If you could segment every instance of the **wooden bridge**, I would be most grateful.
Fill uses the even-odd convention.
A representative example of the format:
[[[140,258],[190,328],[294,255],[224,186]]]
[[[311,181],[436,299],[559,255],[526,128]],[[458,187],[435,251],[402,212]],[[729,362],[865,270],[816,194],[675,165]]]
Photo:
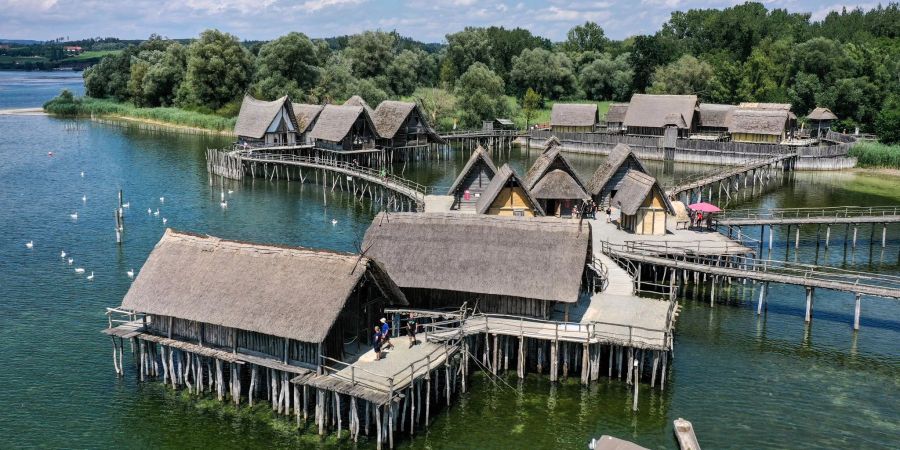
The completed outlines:
[[[682,252],[670,253],[670,246],[664,246],[659,243],[628,242],[623,245],[603,243],[601,251],[615,260],[629,262],[645,269],[642,273],[650,272],[646,280],[652,284],[668,284],[672,289],[693,283],[696,292],[698,285],[704,288],[709,278],[710,305],[714,305],[717,293],[734,281],[744,283],[748,280],[762,283],[757,310],[760,315],[766,303],[769,282],[801,286],[806,289],[806,307],[805,322],[810,322],[812,318],[813,294],[816,288],[854,293],[856,297],[854,317],[854,329],[858,331],[862,295],[900,300],[900,277],[896,276],[845,270],[840,268],[762,259],[741,255],[714,256],[694,255]],[[636,281],[641,284],[641,277]]]
[[[428,187],[387,172],[340,160],[278,152],[250,150],[226,151],[211,149],[207,151],[207,166],[210,176],[217,175],[233,179],[241,179],[246,175],[271,180],[281,180],[307,182],[312,182],[332,191],[336,188],[352,193],[360,198],[367,196],[374,202],[394,211],[424,211],[424,202]]]
[[[706,190],[706,200],[711,200],[714,194],[713,187],[717,186],[717,199],[722,200],[731,200],[732,196],[742,189],[752,188],[751,194],[755,192],[755,187],[764,184],[779,174],[792,169],[794,163],[798,157],[798,153],[783,153],[777,155],[748,161],[737,167],[724,169],[718,169],[698,175],[682,181],[677,185],[667,189],[668,196],[673,199],[678,199],[686,204],[703,201]]]

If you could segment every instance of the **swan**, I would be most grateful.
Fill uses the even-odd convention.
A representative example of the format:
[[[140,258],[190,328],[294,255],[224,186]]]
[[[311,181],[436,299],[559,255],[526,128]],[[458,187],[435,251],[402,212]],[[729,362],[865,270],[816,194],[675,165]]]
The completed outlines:
[[[164,226],[167,222],[167,218],[163,218],[162,221],[162,222]]]
[[[222,191],[220,197],[221,201],[224,201],[225,199],[225,193],[226,192]]]
[[[34,244],[33,245],[33,241],[30,241],[25,244],[25,245],[28,249],[32,249]]]
[[[86,203],[87,198],[86,195],[83,195],[82,198],[83,203]]]
[[[230,195],[233,194],[234,191],[233,190],[229,190],[226,192]]]
[[[338,222],[337,220],[333,218],[331,221],[332,225],[335,226]]]
[[[63,249],[60,254],[60,257],[63,259],[65,259],[67,254],[66,253]]]
[[[160,203],[164,203],[165,199],[165,197],[160,197],[159,199]]]
[[[72,220],[76,220],[78,219],[78,215],[77,211],[72,214],[70,214],[70,218],[74,219]]]
[[[92,271],[90,275],[85,278],[89,281],[93,281],[94,277],[94,272]]]
[[[70,257],[70,258],[67,259],[67,261],[68,265],[72,265],[74,261],[74,259]]]
[[[83,274],[85,271],[85,269],[80,267],[74,269],[75,273],[79,274]]]
[[[153,215],[155,216],[159,216],[160,213],[158,207],[154,213],[153,211]]]
[[[228,204],[227,201],[222,201],[221,200],[220,205],[222,208],[227,208]]]
[[[147,210],[148,215],[152,214],[152,211],[149,207]]]
[[[130,202],[127,202],[122,204],[122,207],[128,209],[126,208],[130,208]]]
[[[84,172],[82,171],[81,170],[80,175],[83,179],[84,177]]]
[[[128,279],[133,279],[134,277],[134,270],[133,268],[126,272],[126,275],[130,278]]]

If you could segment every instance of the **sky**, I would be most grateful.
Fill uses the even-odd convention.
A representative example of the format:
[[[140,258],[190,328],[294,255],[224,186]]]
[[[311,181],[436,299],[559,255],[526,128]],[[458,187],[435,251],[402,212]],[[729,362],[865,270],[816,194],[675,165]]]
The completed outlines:
[[[124,39],[143,39],[154,33],[171,38],[191,38],[208,28],[215,28],[232,33],[244,40],[268,40],[292,31],[300,31],[313,38],[353,34],[368,29],[393,30],[423,42],[444,42],[446,34],[461,30],[467,26],[488,26],[521,27],[555,41],[564,40],[566,32],[574,26],[590,20],[600,24],[611,38],[620,39],[637,34],[652,34],[666,21],[672,11],[696,8],[722,8],[744,2],[733,0],[607,0],[601,1],[517,0],[0,0],[0,38],[47,40],[58,38],[116,37]],[[836,0],[761,0],[770,9],[785,8],[792,12],[809,12],[815,20],[824,18],[829,11],[855,8],[872,9],[878,2],[851,2]]]

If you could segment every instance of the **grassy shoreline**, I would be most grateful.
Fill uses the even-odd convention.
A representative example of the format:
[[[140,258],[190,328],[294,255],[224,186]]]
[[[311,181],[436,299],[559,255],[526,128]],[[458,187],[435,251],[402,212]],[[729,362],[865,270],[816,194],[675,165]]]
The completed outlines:
[[[900,169],[900,145],[889,145],[873,142],[861,142],[852,146],[849,152],[849,156],[857,158],[857,167],[862,168],[875,168]]]
[[[148,124],[159,127],[171,128],[175,131],[206,132],[215,134],[232,135],[236,118],[229,118],[171,107],[140,108],[130,104],[104,99],[97,99],[89,97],[76,97],[61,95],[43,104],[43,110],[49,114],[66,117],[97,117],[118,120],[134,121]]]

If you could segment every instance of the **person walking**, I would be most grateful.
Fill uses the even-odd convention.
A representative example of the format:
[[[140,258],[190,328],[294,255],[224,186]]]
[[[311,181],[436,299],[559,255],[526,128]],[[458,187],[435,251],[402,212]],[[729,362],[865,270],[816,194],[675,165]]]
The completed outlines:
[[[381,325],[381,345],[382,349],[388,349],[388,345],[392,350],[394,347],[390,340],[390,327],[385,318],[380,319]]]
[[[416,343],[416,338],[417,324],[414,318],[410,317],[409,321],[407,323],[407,331],[410,343],[408,348],[412,348]]]
[[[372,340],[373,350],[375,354],[375,360],[377,361],[381,359],[381,335],[379,326],[373,326],[374,334]]]
[[[606,215],[606,223],[611,223],[611,207],[609,206],[608,205],[605,211]]]

